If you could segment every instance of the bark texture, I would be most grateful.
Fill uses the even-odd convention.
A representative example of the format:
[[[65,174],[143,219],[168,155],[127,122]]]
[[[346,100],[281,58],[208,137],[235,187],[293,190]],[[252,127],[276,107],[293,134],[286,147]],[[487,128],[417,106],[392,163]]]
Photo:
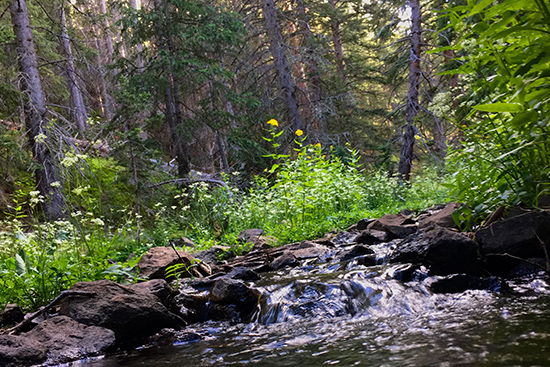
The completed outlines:
[[[39,166],[35,171],[35,176],[37,189],[44,198],[43,209],[46,220],[56,220],[65,216],[65,201],[60,188],[60,179],[55,160],[50,149],[50,142],[49,133],[46,128],[48,124],[47,112],[44,95],[38,70],[37,61],[27,7],[25,0],[10,0],[10,12],[16,41],[18,60],[21,73],[21,84],[26,97],[24,108],[26,119],[26,127],[34,159]]]
[[[421,49],[421,13],[419,0],[410,0],[409,3],[411,9],[410,56],[409,81],[406,108],[406,125],[403,134],[401,151],[398,172],[401,180],[409,180],[414,152],[415,133],[414,120],[418,113],[419,107],[419,86],[421,71],[420,59]]]
[[[67,24],[66,15],[64,7],[63,3],[60,8],[61,28],[62,26],[61,37],[63,47],[67,61],[66,64],[66,73],[67,80],[71,94],[73,109],[72,113],[77,129],[83,131],[88,130],[87,118],[88,118],[75,67],[75,60],[72,51],[66,24]]]
[[[269,40],[269,46],[278,74],[280,86],[282,90],[282,94],[287,110],[290,123],[290,128],[294,131],[302,128],[302,120],[295,97],[295,86],[293,82],[290,67],[285,52],[280,25],[277,16],[277,9],[273,0],[262,0],[262,7],[266,25],[266,28]]]

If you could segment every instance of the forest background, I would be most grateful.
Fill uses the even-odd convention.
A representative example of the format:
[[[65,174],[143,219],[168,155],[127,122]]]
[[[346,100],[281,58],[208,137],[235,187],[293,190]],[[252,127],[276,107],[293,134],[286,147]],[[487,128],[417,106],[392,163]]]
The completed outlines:
[[[132,281],[139,277],[131,269],[149,247],[195,243],[193,251],[222,243],[240,254],[249,246],[236,241],[240,230],[261,227],[276,245],[311,238],[346,227],[359,219],[407,209],[418,210],[453,200],[468,204],[454,215],[462,230],[474,230],[499,206],[535,205],[550,189],[550,12],[544,0],[369,1],[359,0],[222,1],[184,0],[108,1],[102,0],[1,0],[0,13],[0,271],[0,304],[16,303],[27,309],[37,308],[77,281],[101,279]]]

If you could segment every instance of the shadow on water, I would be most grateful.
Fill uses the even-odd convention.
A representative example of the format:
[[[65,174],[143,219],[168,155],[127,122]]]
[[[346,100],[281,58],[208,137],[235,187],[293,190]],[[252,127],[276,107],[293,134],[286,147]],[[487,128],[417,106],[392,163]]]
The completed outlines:
[[[77,362],[71,366],[93,367],[136,366],[316,366],[328,365],[349,366],[550,366],[550,290],[546,281],[537,278],[514,282],[507,294],[497,294],[486,291],[469,291],[457,294],[433,294],[428,290],[431,278],[418,276],[415,281],[404,283],[394,280],[398,265],[382,265],[368,268],[356,266],[351,269],[326,264],[316,267],[282,271],[265,278],[255,286],[264,294],[252,323],[235,325],[209,322],[191,326],[194,331],[200,331],[204,337],[198,341],[165,347],[146,348],[121,356]]]

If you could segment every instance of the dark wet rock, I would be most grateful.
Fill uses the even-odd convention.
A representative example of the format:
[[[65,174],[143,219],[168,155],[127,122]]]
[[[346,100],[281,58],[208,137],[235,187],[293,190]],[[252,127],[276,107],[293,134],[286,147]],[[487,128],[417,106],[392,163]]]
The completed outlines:
[[[23,336],[32,341],[37,345],[43,345],[47,350],[48,359],[47,364],[58,364],[81,359],[87,357],[104,354],[115,346],[115,335],[113,331],[105,328],[85,325],[65,316],[56,316],[41,323],[32,330]]]
[[[209,269],[206,265],[197,263],[197,260],[190,254],[186,252],[172,249],[171,247],[152,247],[147,253],[143,255],[137,265],[141,275],[150,279],[165,279],[167,276],[166,272],[168,268],[177,264],[183,264],[181,271],[180,277],[203,276],[210,275]]]
[[[398,262],[422,264],[430,268],[431,273],[437,275],[447,275],[457,273],[463,273],[477,275],[482,271],[482,263],[477,243],[462,234],[440,227],[436,227],[432,229],[425,229],[413,238],[404,241],[398,245],[396,250],[390,256],[390,262],[394,263]]]
[[[358,221],[356,225],[356,230],[361,231],[366,230],[369,224],[370,224],[376,220],[372,219],[365,218]]]
[[[352,260],[358,264],[356,265],[361,265],[366,267],[373,266],[377,265],[377,260],[375,254],[370,254],[372,255],[364,255],[356,257]]]
[[[366,246],[362,245],[356,245],[351,249],[343,254],[341,258],[344,261],[352,259],[359,256],[368,255],[375,255],[374,251],[370,248]]]
[[[355,242],[359,244],[371,245],[378,243],[386,242],[390,239],[386,231],[370,230],[364,230],[356,237]]]
[[[204,338],[199,334],[193,331],[177,330],[169,328],[165,328],[160,331],[156,334],[152,336],[148,339],[148,344],[153,345],[161,346],[165,346],[175,344],[183,344],[195,342],[199,341]]]
[[[408,224],[404,225],[395,225],[397,226],[390,225],[386,226],[386,232],[388,233],[389,237],[393,239],[397,238],[404,239],[413,234],[417,232],[418,228],[419,227],[415,224]]]
[[[417,264],[399,264],[392,267],[386,271],[386,276],[403,282],[409,282],[413,280],[418,276],[421,275],[421,266]]]
[[[547,195],[542,197],[538,200],[537,207],[542,209],[549,210],[550,208],[550,195]]]
[[[529,276],[537,274],[543,271],[547,273],[550,273],[549,265],[546,258],[530,258],[520,262],[515,266],[511,270],[506,276],[511,278]]]
[[[47,357],[47,348],[33,340],[24,336],[8,335],[0,335],[0,366],[5,367],[18,367],[36,365],[40,364],[46,361]]]
[[[278,270],[288,266],[289,267],[293,267],[298,265],[299,264],[298,260],[294,254],[290,251],[286,251],[281,254],[281,255],[277,257],[272,261],[270,265],[271,269],[276,270]]]
[[[232,304],[256,302],[258,298],[258,294],[248,287],[243,281],[239,280],[222,277],[215,282],[211,290],[210,289],[209,299],[213,302],[224,304],[234,303]]]
[[[544,251],[541,243],[550,243],[550,212],[542,211],[536,211],[523,214],[504,220],[496,222],[487,227],[476,232],[476,238],[484,254],[501,254],[506,253],[521,257],[544,257]]]
[[[337,234],[336,235],[332,240],[333,243],[338,246],[345,246],[353,243],[358,235],[359,234],[351,232],[343,231],[342,231]]]
[[[448,204],[443,208],[439,210],[435,211],[430,214],[426,214],[419,217],[418,222],[419,228],[424,228],[429,227],[435,225],[446,228],[452,228],[456,229],[458,228],[456,224],[453,219],[452,215],[455,210],[461,207],[461,205],[453,202]]]
[[[455,274],[437,280],[430,285],[432,292],[437,293],[461,293],[467,290],[488,290],[494,292],[499,292],[507,287],[506,283],[502,279],[495,277],[482,278],[464,274]]]
[[[246,281],[256,281],[260,279],[260,275],[252,270],[249,269],[245,267],[236,267],[230,272],[225,276],[231,279],[236,279]]]
[[[63,300],[59,311],[59,315],[66,315],[77,321],[87,325],[93,325],[107,328],[114,331],[118,342],[126,342],[152,335],[164,327],[171,327],[178,328],[186,324],[181,318],[170,312],[156,295],[144,291],[144,285],[139,292],[127,286],[120,285],[108,280],[102,280],[91,282],[82,282],[74,285],[71,290],[86,292],[91,295],[71,295]]]
[[[232,259],[236,257],[235,253],[229,248],[224,246],[213,246],[206,250],[198,252],[193,254],[194,257],[203,261],[210,264],[215,264],[219,262],[224,260],[228,260]]]
[[[495,222],[487,227],[477,231],[475,237],[479,244],[481,251],[486,257],[488,271],[495,275],[506,276],[511,273],[516,266],[520,265],[523,259],[540,257],[541,258],[545,257],[544,244],[548,247],[550,240],[550,212],[544,211],[535,211],[522,214],[503,220]]]
[[[23,312],[17,304],[9,304],[5,307],[4,311],[0,312],[0,326],[9,325],[14,325],[22,321],[24,317]]]
[[[241,280],[231,279],[223,277],[215,282],[208,297],[212,303],[206,311],[206,315],[207,319],[213,319],[218,320],[229,319],[235,321],[241,321],[248,318],[256,308],[260,294],[250,288]]]

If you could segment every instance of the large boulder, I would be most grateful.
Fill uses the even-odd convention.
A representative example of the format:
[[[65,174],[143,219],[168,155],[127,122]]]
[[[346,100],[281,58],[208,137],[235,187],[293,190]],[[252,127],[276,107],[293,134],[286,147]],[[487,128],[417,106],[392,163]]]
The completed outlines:
[[[227,277],[223,277],[216,280],[213,285],[207,298],[211,303],[210,307],[206,316],[209,319],[219,320],[228,319],[238,322],[249,319],[253,312],[256,308],[260,297],[260,293],[248,287],[242,280],[232,279]]]
[[[422,215],[418,218],[418,224],[419,228],[424,228],[429,227],[435,225],[446,228],[451,228],[458,229],[458,227],[454,221],[453,216],[453,212],[457,209],[462,205],[452,202],[447,204],[444,208],[431,213],[429,213]]]
[[[40,364],[46,361],[47,357],[47,348],[44,346],[30,339],[23,336],[13,335],[0,335],[0,366],[5,367],[18,367],[36,365]]]
[[[396,250],[390,256],[390,262],[414,263],[424,265],[430,268],[430,272],[435,275],[448,275],[458,273],[464,273],[474,275],[480,274],[483,265],[479,251],[478,246],[475,241],[462,234],[440,227],[436,227],[422,230],[419,234],[400,243]]]
[[[495,275],[505,276],[523,260],[520,259],[537,258],[542,258],[546,257],[544,245],[548,252],[548,244],[550,244],[550,212],[546,211],[533,211],[522,214],[500,221],[495,222],[487,227],[476,232],[475,237],[480,246],[481,252],[487,257],[488,270]]]
[[[190,254],[183,251],[175,250],[170,247],[152,247],[147,253],[143,255],[137,265],[141,275],[149,279],[165,279],[167,276],[166,272],[168,268],[179,264],[183,264],[180,274],[181,277],[198,277],[208,275],[210,275],[209,268],[196,259]]]
[[[32,330],[23,336],[32,342],[34,346],[39,345],[46,347],[48,357],[47,364],[58,364],[81,359],[91,356],[100,355],[105,353],[115,346],[115,335],[113,331],[105,328],[85,325],[65,316],[56,316],[39,324]]]
[[[401,213],[399,214],[387,214],[369,224],[366,229],[370,230],[385,231],[391,238],[389,239],[400,238],[405,238],[417,231],[417,226],[415,222],[407,216]]]
[[[71,290],[85,292],[90,295],[71,295],[64,299],[59,310],[59,314],[68,316],[77,321],[87,325],[94,325],[110,329],[114,331],[118,342],[127,342],[140,339],[153,334],[165,327],[178,328],[186,324],[181,318],[170,312],[156,295],[146,291],[144,287],[137,291],[130,286],[120,285],[108,280],[101,280],[92,282],[82,282],[74,285]]]

